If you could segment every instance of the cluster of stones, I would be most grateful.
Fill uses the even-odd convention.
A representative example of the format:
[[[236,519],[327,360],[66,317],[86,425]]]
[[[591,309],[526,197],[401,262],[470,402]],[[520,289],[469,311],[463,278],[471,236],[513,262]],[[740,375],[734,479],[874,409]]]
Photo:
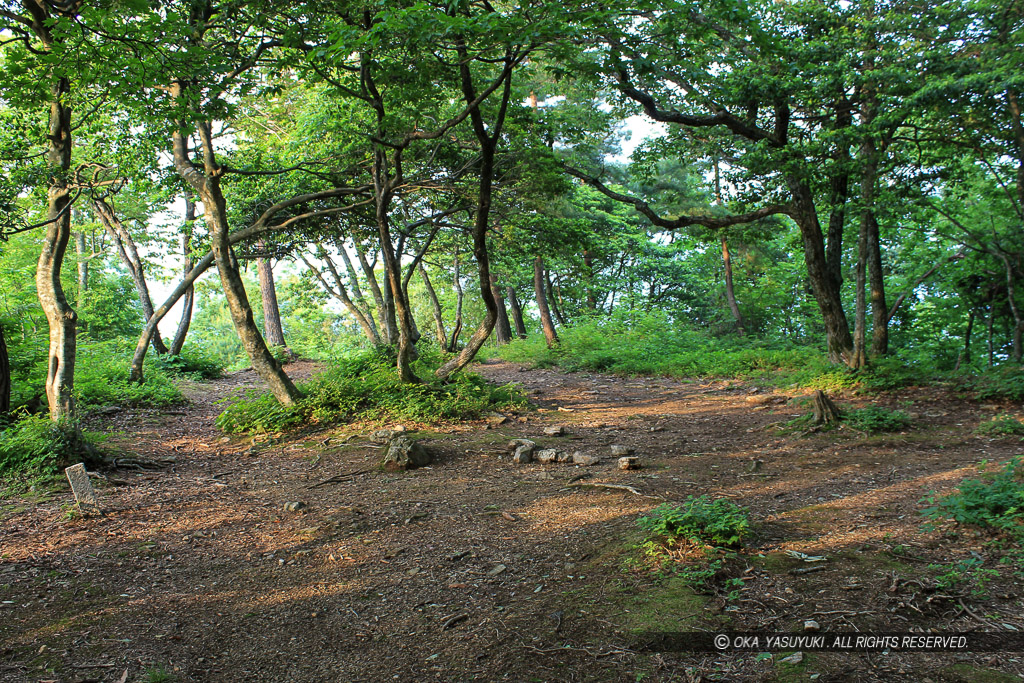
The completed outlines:
[[[526,439],[516,439],[509,442],[508,449],[514,463],[519,464],[525,464],[535,461],[541,464],[564,463],[586,466],[598,465],[601,461],[600,456],[584,454],[580,451],[571,452],[552,448],[538,449],[537,444],[533,441]],[[629,470],[640,469],[639,458],[632,456],[632,448],[613,443],[611,447],[611,454],[618,457],[618,468],[622,470]],[[549,436],[560,436],[566,433],[565,429],[562,425],[544,428],[544,435]]]

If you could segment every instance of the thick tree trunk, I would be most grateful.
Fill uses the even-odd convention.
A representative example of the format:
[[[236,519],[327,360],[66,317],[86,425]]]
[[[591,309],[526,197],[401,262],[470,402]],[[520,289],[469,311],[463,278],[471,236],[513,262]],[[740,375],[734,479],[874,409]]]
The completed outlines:
[[[567,327],[566,320],[561,311],[550,274],[550,271],[545,271],[544,279],[545,279],[547,299],[550,306],[550,310],[554,313],[555,318],[562,327]]]
[[[257,266],[259,285],[263,307],[264,327],[266,339],[270,345],[287,348],[282,325],[270,258],[257,258]]]
[[[494,331],[496,341],[498,345],[503,345],[508,344],[511,340],[511,327],[504,299],[497,283],[497,276],[492,272],[490,275],[490,286],[491,292],[497,307],[497,320]]]
[[[513,322],[515,327],[515,333],[518,338],[523,339],[527,338],[527,332],[524,320],[523,311],[514,287],[510,286],[507,288],[509,305]]]
[[[852,369],[859,369],[867,366],[866,336],[866,299],[867,239],[867,212],[863,212],[858,238],[858,256],[855,279],[855,320],[853,357],[849,364]]]
[[[49,117],[49,146],[46,159],[52,176],[48,190],[47,223],[41,254],[37,264],[36,281],[37,295],[49,325],[49,345],[46,382],[45,386],[50,416],[52,420],[72,419],[75,414],[73,388],[76,347],[76,312],[68,303],[61,283],[61,269],[71,235],[70,206],[70,191],[66,179],[70,171],[72,140],[70,97],[70,81],[66,78],[59,78],[53,86]]]
[[[177,355],[181,353],[191,323],[194,301],[194,286],[190,285],[184,291],[181,317],[169,350],[170,354]],[[194,266],[192,255],[192,243],[193,225],[196,218],[195,206],[190,193],[186,193],[185,198],[186,205],[185,224],[182,234],[182,248],[184,273],[186,278]]]
[[[827,229],[827,240],[825,254],[826,267],[834,288],[838,291],[842,285],[842,272],[841,268],[842,248],[850,181],[850,172],[849,167],[851,158],[849,145],[841,141],[841,131],[852,126],[853,107],[850,101],[842,95],[836,105],[836,115],[833,128],[837,131],[839,141],[832,155],[834,169],[830,179],[830,211]]]
[[[200,121],[196,126],[201,139],[204,168],[202,172],[190,161],[183,125],[174,134],[174,162],[178,173],[198,194],[203,204],[204,216],[210,234],[212,255],[217,267],[234,326],[254,369],[268,386],[269,390],[282,405],[292,406],[300,396],[298,390],[270,352],[254,320],[251,308],[230,242],[225,200],[220,184],[223,170],[216,161],[210,123]]]
[[[6,417],[10,411],[11,399],[11,389],[12,385],[8,353],[7,347],[2,326],[0,326],[0,417]]]
[[[792,180],[788,182],[793,197],[795,209],[792,216],[799,226],[803,240],[805,261],[809,279],[824,322],[829,357],[833,362],[850,364],[853,359],[853,342],[842,304],[840,292],[826,262],[823,238],[810,188],[803,182]]]
[[[423,281],[428,298],[431,304],[435,325],[436,335],[439,346],[442,349],[447,348],[447,340],[441,306],[435,291],[431,283],[425,268],[421,260],[418,267],[419,273]]]
[[[537,256],[534,261],[534,289],[543,331],[548,349],[559,343],[557,333],[553,324],[545,290],[545,282],[544,263],[541,257]]]
[[[144,265],[138,252],[135,242],[111,206],[104,199],[93,199],[93,206],[97,216],[116,247],[120,258],[128,270],[134,282],[146,323],[153,315],[153,307],[147,282],[145,276]],[[152,341],[154,349],[158,354],[167,354],[169,350],[164,343],[157,329],[154,333]]]
[[[736,330],[738,334],[742,335],[746,334],[745,328],[740,310],[735,295],[733,280],[733,273],[730,253],[727,240],[723,237],[721,240],[723,260],[725,275],[725,289],[728,306],[736,324]]]

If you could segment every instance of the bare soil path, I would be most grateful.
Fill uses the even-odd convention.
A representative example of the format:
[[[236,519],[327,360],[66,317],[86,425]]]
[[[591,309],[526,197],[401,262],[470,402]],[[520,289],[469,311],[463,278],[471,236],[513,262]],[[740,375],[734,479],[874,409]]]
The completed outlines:
[[[492,381],[522,383],[537,408],[494,426],[484,421],[429,429],[406,425],[436,456],[433,466],[400,474],[374,470],[382,451],[365,437],[380,425],[358,424],[268,438],[224,438],[212,425],[221,400],[256,384],[252,372],[185,387],[190,405],[171,411],[129,410],[96,423],[125,452],[176,460],[162,471],[119,469],[98,483],[104,516],[74,515],[70,491],[40,492],[0,500],[0,681],[591,681],[804,680],[1011,681],[1024,675],[1020,653],[886,654],[803,653],[790,661],[747,653],[637,652],[635,631],[799,631],[811,619],[824,631],[1024,631],[1021,581],[983,538],[962,530],[922,531],[919,500],[930,490],[947,491],[973,472],[979,459],[1005,460],[1021,451],[1019,437],[983,438],[972,430],[995,411],[1019,411],[1020,406],[981,406],[936,389],[906,389],[876,401],[912,412],[915,425],[903,433],[872,436],[845,430],[823,434],[781,434],[770,426],[808,411],[788,399],[735,382],[688,382],[529,370],[495,362],[478,367]],[[660,503],[708,493],[749,507],[754,535],[705,590],[692,590],[679,578],[639,567],[637,518]],[[527,437],[546,447],[601,456],[597,466],[512,464],[506,443]],[[1000,574],[973,592],[970,582],[939,590],[930,564],[974,559]],[[619,472],[611,444],[633,447],[644,468]],[[786,551],[828,557],[816,569]],[[316,367],[302,362],[288,367],[292,376],[308,376]],[[564,424],[566,436],[544,436],[543,428]],[[641,494],[589,485],[629,486]],[[314,487],[330,477],[348,473],[342,481]],[[303,503],[297,512],[284,511],[288,502]]]

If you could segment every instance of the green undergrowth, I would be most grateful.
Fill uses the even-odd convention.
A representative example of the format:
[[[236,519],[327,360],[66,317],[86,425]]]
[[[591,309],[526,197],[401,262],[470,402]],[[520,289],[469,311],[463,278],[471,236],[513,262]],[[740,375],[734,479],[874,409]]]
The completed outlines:
[[[923,500],[928,506],[921,511],[923,515],[934,522],[945,520],[951,520],[964,525],[970,525],[994,530],[1008,534],[1019,545],[1024,539],[1024,473],[1021,469],[1021,461],[1019,456],[1002,464],[1001,468],[989,470],[986,462],[982,463],[984,470],[979,477],[964,480],[956,492],[945,496],[930,495]]]
[[[513,385],[493,387],[476,374],[461,372],[444,384],[434,379],[434,370],[440,365],[441,355],[428,347],[414,364],[414,370],[423,381],[418,384],[404,384],[399,380],[392,356],[384,350],[373,350],[360,352],[334,362],[331,368],[298,386],[303,395],[294,407],[283,407],[270,394],[252,391],[241,400],[230,402],[216,419],[216,425],[226,433],[265,432],[285,431],[306,424],[328,424],[347,420],[384,418],[426,422],[476,418],[492,410],[526,406],[525,395]]]
[[[868,406],[863,408],[852,408],[840,407],[840,423],[815,424],[813,411],[788,421],[777,429],[782,433],[792,433],[810,429],[821,433],[842,425],[847,425],[855,430],[869,434],[875,434],[902,431],[911,427],[913,422],[910,416],[901,410],[892,410],[879,406]]]
[[[55,474],[63,467],[86,459],[90,463],[99,454],[91,444],[100,435],[80,432],[76,424],[68,421],[54,422],[45,415],[34,415],[21,413],[12,421],[4,423],[0,432],[0,479],[10,476],[17,476],[24,480],[49,477]]]
[[[125,344],[116,342],[105,342],[84,345],[79,347],[76,360],[75,387],[76,400],[81,408],[123,405],[162,407],[182,403],[185,399],[173,382],[174,371],[150,358],[157,355],[151,351],[147,356],[147,362],[144,368],[145,381],[141,383],[130,382],[128,376],[131,360],[131,350]]]
[[[989,436],[998,436],[1019,435],[1024,434],[1024,425],[1019,418],[1005,414],[994,416],[991,420],[982,422],[975,430],[977,434]]]

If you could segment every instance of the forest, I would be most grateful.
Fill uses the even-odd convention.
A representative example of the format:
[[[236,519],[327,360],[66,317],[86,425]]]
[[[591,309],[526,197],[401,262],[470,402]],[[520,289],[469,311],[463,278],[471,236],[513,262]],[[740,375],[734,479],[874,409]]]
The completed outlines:
[[[1020,680],[1024,647],[1024,477],[1018,463],[1024,420],[1024,226],[1024,4],[1018,0],[636,0],[632,1],[342,0],[0,0],[0,643],[0,681],[369,680]],[[712,633],[985,633],[1004,637],[959,652],[735,650],[659,638]],[[65,470],[82,462],[87,495]]]

